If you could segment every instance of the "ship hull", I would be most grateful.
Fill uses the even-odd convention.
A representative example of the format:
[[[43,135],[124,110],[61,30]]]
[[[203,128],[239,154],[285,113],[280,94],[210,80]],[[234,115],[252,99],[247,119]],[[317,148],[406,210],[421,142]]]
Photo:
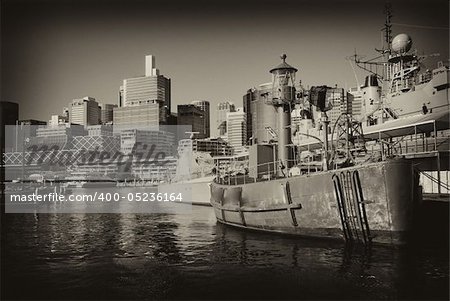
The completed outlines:
[[[173,194],[177,195],[180,194],[182,198],[181,202],[190,204],[194,205],[205,206],[211,206],[209,197],[210,193],[210,183],[213,181],[214,177],[210,176],[200,178],[182,182],[176,182],[158,185],[158,193],[164,193]]]
[[[217,220],[224,224],[256,230],[304,236],[397,245],[406,243],[413,226],[415,212],[421,201],[421,195],[418,183],[418,174],[414,170],[412,164],[404,160],[394,160],[345,169],[240,185],[223,185],[215,182],[211,184],[211,201]]]

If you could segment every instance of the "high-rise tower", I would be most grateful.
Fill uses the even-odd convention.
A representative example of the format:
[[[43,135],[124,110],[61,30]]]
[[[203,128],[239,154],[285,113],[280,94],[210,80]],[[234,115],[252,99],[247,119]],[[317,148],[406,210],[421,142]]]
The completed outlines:
[[[231,112],[227,113],[227,140],[229,145],[233,147],[235,153],[241,153],[245,151],[245,147],[247,139],[246,135],[247,133],[246,126],[247,124],[246,119],[246,115],[243,108],[238,108],[236,112]]]
[[[156,68],[156,63],[155,56],[151,55],[147,55],[145,58],[145,76],[124,79],[123,84],[123,88],[120,93],[120,103],[122,107],[133,106],[137,106],[152,103],[157,103],[159,107],[159,123],[163,124],[167,123],[167,119],[171,108],[171,83],[170,79],[160,74],[159,69]]]
[[[201,101],[192,101],[191,103],[199,108],[203,111],[205,112],[205,113],[202,120],[203,122],[203,127],[202,131],[205,136],[206,137],[210,137],[210,105],[209,101],[205,101],[203,100]]]
[[[227,130],[227,113],[231,112],[235,112],[235,106],[234,104],[227,101],[228,102],[223,102],[218,104],[217,128],[219,131],[219,136],[223,136],[226,134]]]
[[[71,102],[70,107],[70,114],[69,112],[70,123],[78,124],[85,126],[91,125],[95,125],[99,124],[100,120],[100,108],[98,103],[95,98],[89,97],[85,97],[81,99],[75,99]]]

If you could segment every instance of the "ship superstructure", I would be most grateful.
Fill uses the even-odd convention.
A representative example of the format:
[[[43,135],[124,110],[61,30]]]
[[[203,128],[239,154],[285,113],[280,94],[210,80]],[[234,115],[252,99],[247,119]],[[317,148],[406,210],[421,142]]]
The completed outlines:
[[[332,107],[329,114],[331,130],[327,139],[333,149],[342,144],[340,140],[345,136],[346,119],[351,119],[354,124],[360,122],[359,137],[364,139],[367,151],[374,157],[401,156],[415,161],[416,167],[422,171],[421,180],[425,193],[449,193],[450,182],[449,161],[450,139],[449,121],[450,101],[450,71],[448,63],[438,62],[435,69],[423,69],[426,58],[438,56],[439,54],[419,55],[417,49],[413,49],[413,40],[408,34],[402,33],[392,37],[391,11],[387,8],[384,32],[384,43],[380,49],[376,49],[378,56],[364,61],[356,53],[350,58],[352,62],[368,73],[363,84],[347,93],[340,92],[338,97],[331,95],[327,96]],[[298,156],[305,165],[320,156],[322,144],[316,138],[324,136],[324,128],[320,120],[320,113],[312,109],[308,96],[298,101],[302,114],[294,132],[293,141],[297,148]],[[347,114],[348,118],[337,119],[341,113]]]
[[[448,62],[438,62],[436,68],[422,70],[427,58],[440,56],[436,53],[419,55],[418,49],[413,49],[413,41],[410,35],[401,32],[392,38],[392,10],[388,4],[385,9],[384,42],[381,49],[376,49],[378,56],[364,61],[356,54],[350,58],[357,66],[370,74],[365,78],[365,83],[361,88],[363,103],[362,121],[368,125],[379,124],[391,119],[396,119],[422,113],[424,114],[449,110],[450,96],[449,97],[450,82]]]

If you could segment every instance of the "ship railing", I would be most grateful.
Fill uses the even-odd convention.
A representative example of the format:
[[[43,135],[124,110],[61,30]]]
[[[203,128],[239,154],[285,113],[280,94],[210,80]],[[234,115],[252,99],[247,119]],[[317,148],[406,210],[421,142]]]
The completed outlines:
[[[367,147],[367,154],[373,158],[379,157],[382,160],[396,156],[397,157],[405,157],[417,155],[425,156],[428,155],[432,156],[439,152],[447,152],[450,144],[450,137],[440,137],[436,139],[433,138],[423,139],[419,141],[413,141],[406,139],[401,142],[397,142],[391,143],[384,141],[383,145],[377,144],[372,144]]]
[[[215,180],[215,182],[220,184],[227,185],[238,185],[275,180],[273,179],[289,178],[293,176],[299,175],[301,173],[291,173],[293,171],[283,165],[280,160],[276,160],[255,165],[247,168],[244,173],[233,172],[217,173]],[[293,167],[298,166],[298,162],[297,158],[292,160],[287,160],[289,166]],[[310,168],[308,168],[308,173],[320,170],[313,166]]]
[[[369,143],[367,148],[369,152],[381,154],[382,159],[394,156],[400,156],[416,154],[432,153],[440,151],[444,151],[448,150],[450,141],[450,134],[449,130],[437,132],[436,127],[436,123],[433,121],[430,128],[426,123],[422,129],[422,125],[414,125],[405,135],[399,136],[391,136],[389,131],[380,131],[378,134],[378,138],[374,140],[372,144]]]

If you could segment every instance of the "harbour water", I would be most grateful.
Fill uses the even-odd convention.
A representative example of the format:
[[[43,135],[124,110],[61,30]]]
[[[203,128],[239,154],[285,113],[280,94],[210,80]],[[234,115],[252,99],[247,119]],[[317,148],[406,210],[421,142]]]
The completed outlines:
[[[51,299],[55,300],[76,299],[94,300],[99,299],[333,299],[449,299],[449,271],[448,242],[425,241],[406,248],[372,247],[369,251],[362,248],[346,246],[339,242],[305,239],[245,231],[217,224],[211,207],[193,207],[190,214],[3,214],[2,221],[2,299]]]

